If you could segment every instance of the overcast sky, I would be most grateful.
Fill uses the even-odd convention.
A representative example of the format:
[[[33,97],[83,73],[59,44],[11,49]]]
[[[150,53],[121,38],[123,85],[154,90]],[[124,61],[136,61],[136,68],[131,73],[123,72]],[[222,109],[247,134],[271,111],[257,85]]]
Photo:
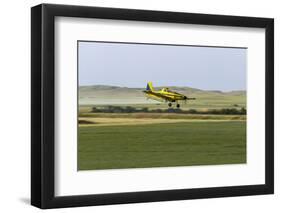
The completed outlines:
[[[79,85],[112,85],[116,86],[145,88],[148,81],[152,81],[155,86],[185,86],[208,90],[220,90],[224,91],[239,90],[246,90],[246,75],[247,49],[239,48],[198,47],[188,46],[179,46],[115,43],[89,42],[79,42],[78,45],[79,56],[78,60],[79,80]]]

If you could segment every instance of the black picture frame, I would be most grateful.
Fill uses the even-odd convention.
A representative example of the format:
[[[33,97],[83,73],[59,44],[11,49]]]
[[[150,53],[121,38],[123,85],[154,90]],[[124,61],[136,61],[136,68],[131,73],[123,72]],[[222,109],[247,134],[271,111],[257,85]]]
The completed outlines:
[[[108,8],[96,7],[74,6],[46,4],[42,4],[31,8],[31,204],[42,209],[51,208],[70,207],[113,204],[148,202],[204,198],[215,198],[220,197],[270,194],[274,193],[274,20],[270,18],[263,18],[217,15],[172,12]],[[102,194],[63,196],[58,197],[54,196],[55,182],[54,158],[55,110],[54,60],[55,58],[54,49],[54,21],[56,16],[110,19],[153,22],[192,24],[245,27],[258,28],[264,28],[266,33],[265,64],[266,101],[265,148],[265,184],[257,185],[235,186],[189,189],[136,192],[122,193]]]

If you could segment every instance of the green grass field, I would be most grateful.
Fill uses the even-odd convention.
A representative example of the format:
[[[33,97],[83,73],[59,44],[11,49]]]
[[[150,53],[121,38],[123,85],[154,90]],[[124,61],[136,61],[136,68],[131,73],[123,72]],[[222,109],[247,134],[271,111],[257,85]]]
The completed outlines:
[[[136,88],[118,87],[106,85],[79,86],[79,111],[78,170],[109,169],[161,167],[228,164],[246,163],[246,114],[225,114],[205,113],[213,109],[237,109],[246,108],[246,91],[223,92],[219,91],[209,91],[186,87],[170,87],[171,89],[197,99],[181,103],[181,110],[186,112],[191,109],[196,110],[198,113],[173,113],[162,110],[168,109],[168,104],[151,100],[144,96],[143,88]],[[92,110],[109,106],[120,107],[146,108],[147,110],[137,112],[99,111]],[[172,108],[176,108],[175,103]]]
[[[78,170],[136,168],[180,166],[202,165],[229,164],[246,163],[246,121],[221,121],[211,122],[207,120],[205,121],[173,123],[166,123],[139,125],[115,126],[79,126],[78,159]]]

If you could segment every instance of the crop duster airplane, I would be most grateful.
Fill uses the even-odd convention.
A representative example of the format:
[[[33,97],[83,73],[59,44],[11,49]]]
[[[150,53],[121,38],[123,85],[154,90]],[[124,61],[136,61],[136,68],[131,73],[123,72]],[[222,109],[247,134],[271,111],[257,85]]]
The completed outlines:
[[[154,90],[153,85],[152,87],[152,82],[148,82],[147,85],[146,90],[143,91],[149,99],[150,98],[159,101],[164,102],[162,101],[168,102],[168,106],[171,107],[172,105],[172,103],[176,102],[177,104],[177,108],[181,107],[179,106],[181,105],[177,102],[180,101],[184,101],[186,102],[188,100],[195,100],[195,98],[190,98],[182,94],[172,91],[168,88],[163,88],[160,90]]]

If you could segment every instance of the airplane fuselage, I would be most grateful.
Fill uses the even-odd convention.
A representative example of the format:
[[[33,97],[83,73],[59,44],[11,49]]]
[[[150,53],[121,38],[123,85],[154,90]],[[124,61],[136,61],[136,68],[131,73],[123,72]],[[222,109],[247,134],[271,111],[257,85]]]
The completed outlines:
[[[175,102],[181,100],[187,100],[187,97],[184,95],[174,92],[170,91],[168,92],[160,90],[161,91],[150,91],[144,90],[146,91],[143,91],[147,96],[155,99],[162,99],[166,101],[167,102]]]

